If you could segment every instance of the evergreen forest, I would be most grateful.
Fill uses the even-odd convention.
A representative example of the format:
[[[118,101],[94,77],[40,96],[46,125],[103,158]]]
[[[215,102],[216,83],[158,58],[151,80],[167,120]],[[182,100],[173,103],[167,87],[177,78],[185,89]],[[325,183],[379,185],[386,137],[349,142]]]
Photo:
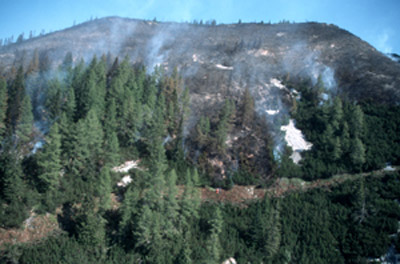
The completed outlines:
[[[351,101],[345,95],[326,91],[321,79],[314,84],[309,80],[283,80],[286,86],[299,92],[301,97],[292,99],[290,114],[313,147],[302,153],[303,159],[296,165],[290,157],[293,151],[286,146],[278,156],[274,154],[274,127],[255,111],[254,100],[247,88],[241,97],[227,98],[215,112],[194,119],[188,90],[177,70],[167,75],[160,67],[151,71],[140,65],[132,65],[129,60],[104,56],[87,61],[74,61],[70,52],[57,69],[50,69],[49,62],[34,56],[28,67],[14,67],[0,78],[0,231],[22,229],[32,214],[53,217],[60,228],[37,241],[0,244],[0,263],[220,263],[231,257],[239,263],[372,263],[392,249],[400,251],[399,229],[400,213],[400,174],[396,168],[400,163],[400,105],[381,105],[371,100]],[[278,179],[303,183],[328,181],[327,187],[305,189],[298,188],[281,194],[268,192],[262,197],[246,202],[221,202],[203,198],[203,189],[230,191],[235,186],[253,186],[257,189],[272,189]],[[214,159],[223,160],[238,152],[238,165],[223,172],[214,170],[207,161]],[[129,171],[131,182],[119,186],[122,176],[114,168],[127,161],[137,161],[137,166]],[[227,142],[231,134],[244,129],[255,131],[238,146],[230,147]],[[250,158],[251,148],[259,148],[257,158]],[[289,122],[288,117],[278,117],[280,126]],[[389,165],[390,170],[382,170]]]

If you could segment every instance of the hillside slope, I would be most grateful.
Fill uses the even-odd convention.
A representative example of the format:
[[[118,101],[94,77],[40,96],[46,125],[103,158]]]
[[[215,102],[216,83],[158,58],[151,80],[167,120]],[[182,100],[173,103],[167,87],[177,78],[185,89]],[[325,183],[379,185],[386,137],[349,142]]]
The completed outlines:
[[[320,74],[323,78],[326,88],[338,89],[357,100],[368,97],[385,102],[399,102],[400,66],[365,42],[348,32],[333,25],[314,23],[286,24],[266,24],[198,25],[183,23],[162,23],[114,17],[109,17],[88,22],[57,32],[0,48],[0,66],[7,70],[15,62],[22,62],[27,65],[32,58],[34,50],[38,50],[42,57],[48,57],[54,66],[60,63],[68,51],[71,51],[75,60],[82,58],[88,60],[94,55],[110,54],[121,57],[128,56],[132,62],[142,63],[151,69],[157,65],[170,72],[177,66],[187,85],[190,89],[195,106],[201,109],[205,102],[209,105],[220,101],[226,95],[243,93],[245,87],[249,87],[261,111],[283,108],[282,103],[285,93],[274,79],[286,76],[311,78],[315,81]]]

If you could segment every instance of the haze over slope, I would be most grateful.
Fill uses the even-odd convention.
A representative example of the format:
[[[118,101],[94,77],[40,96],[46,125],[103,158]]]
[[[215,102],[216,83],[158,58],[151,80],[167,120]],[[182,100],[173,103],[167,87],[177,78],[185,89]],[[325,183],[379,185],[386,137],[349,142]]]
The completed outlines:
[[[168,72],[177,67],[191,93],[195,107],[202,108],[205,99],[208,105],[221,101],[225,95],[241,94],[247,86],[255,98],[257,107],[263,114],[267,110],[283,110],[282,101],[289,92],[276,79],[286,77],[308,77],[315,81],[320,74],[327,89],[338,89],[356,100],[368,97],[385,102],[399,102],[400,92],[396,87],[400,87],[400,66],[365,42],[350,33],[335,26],[319,23],[281,24],[198,25],[183,23],[162,23],[115,17],[109,17],[88,22],[65,30],[0,48],[0,66],[7,70],[13,63],[22,61],[28,65],[35,49],[49,57],[54,66],[61,63],[66,53],[71,51],[75,60],[82,58],[89,60],[94,55],[100,56],[109,52],[114,56],[124,57],[127,55],[132,62],[142,63],[151,69],[158,64]]]

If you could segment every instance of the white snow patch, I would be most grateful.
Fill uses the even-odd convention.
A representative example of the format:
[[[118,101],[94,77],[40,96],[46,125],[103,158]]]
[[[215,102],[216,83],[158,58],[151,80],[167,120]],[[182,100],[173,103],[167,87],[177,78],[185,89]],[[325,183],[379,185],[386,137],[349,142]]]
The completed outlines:
[[[117,186],[122,187],[126,187],[131,181],[132,183],[132,179],[130,175],[127,175],[123,177],[120,182],[117,183]]]
[[[275,115],[279,113],[279,110],[265,110],[265,112],[269,115]]]
[[[198,63],[202,64],[205,62],[201,60],[200,60],[197,54],[193,54],[192,57],[193,62],[198,62]]]
[[[275,78],[271,78],[270,81],[270,83],[274,86],[279,88],[280,89],[286,89],[286,88],[281,82],[281,81]]]
[[[385,171],[389,171],[389,172],[397,170],[389,164],[387,165],[386,166],[383,170]]]
[[[237,264],[236,260],[232,257],[228,258],[230,259],[227,259],[220,264]]]
[[[281,131],[285,131],[285,139],[288,145],[292,148],[293,152],[291,156],[292,160],[296,163],[298,163],[301,159],[300,152],[311,149],[312,145],[311,143],[306,141],[301,131],[295,127],[294,120],[290,118],[289,124],[285,126],[281,126]]]
[[[141,160],[134,161],[136,160],[130,160],[132,161],[127,161],[119,166],[113,168],[111,169],[115,172],[126,173],[130,170],[134,168],[139,168],[138,165],[140,161]]]
[[[216,64],[215,67],[219,69],[226,70],[233,70],[233,67],[231,66],[225,66],[221,64]]]
[[[290,157],[296,165],[297,164],[298,164],[302,158],[300,152],[296,151],[294,151]]]
[[[252,50],[248,51],[249,56],[250,55],[254,55],[255,57],[266,56],[273,56],[272,52],[271,54],[267,49],[259,49],[255,50]]]

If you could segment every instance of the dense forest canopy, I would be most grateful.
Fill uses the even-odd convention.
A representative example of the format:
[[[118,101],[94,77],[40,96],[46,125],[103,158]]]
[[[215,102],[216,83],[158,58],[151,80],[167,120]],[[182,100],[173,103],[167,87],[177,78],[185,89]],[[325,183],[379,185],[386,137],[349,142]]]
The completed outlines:
[[[61,230],[44,239],[31,243],[1,246],[1,260],[6,263],[218,263],[232,256],[240,263],[360,263],[383,256],[391,245],[399,250],[398,227],[400,208],[397,199],[400,195],[399,172],[377,172],[389,163],[400,165],[400,107],[396,105],[380,105],[371,100],[356,102],[348,100],[344,94],[327,94],[322,82],[283,80],[287,86],[300,92],[301,98],[293,98],[291,113],[280,121],[283,126],[291,116],[313,147],[302,153],[303,158],[298,165],[291,160],[291,148],[285,147],[279,156],[274,155],[275,142],[270,132],[274,129],[254,110],[254,99],[247,88],[241,97],[228,98],[211,115],[202,115],[188,132],[187,122],[191,115],[190,95],[176,69],[170,76],[157,67],[150,74],[144,66],[131,65],[128,59],[113,59],[109,56],[73,63],[72,54],[68,54],[57,70],[49,70],[46,62],[34,56],[28,68],[19,67],[0,79],[0,226],[5,229],[19,228],[32,213],[56,215]],[[290,192],[283,195],[266,195],[262,198],[245,204],[206,202],[201,200],[201,188],[231,188],[235,185],[271,186],[277,178],[299,178],[310,181],[331,178],[345,173],[353,174],[342,184],[306,192]],[[111,168],[132,160],[138,162],[139,166],[129,171],[131,181],[127,186],[117,187],[122,175]],[[235,166],[211,166],[212,162],[219,164],[231,164],[232,156],[237,162]],[[228,143],[236,134],[240,143]]]

